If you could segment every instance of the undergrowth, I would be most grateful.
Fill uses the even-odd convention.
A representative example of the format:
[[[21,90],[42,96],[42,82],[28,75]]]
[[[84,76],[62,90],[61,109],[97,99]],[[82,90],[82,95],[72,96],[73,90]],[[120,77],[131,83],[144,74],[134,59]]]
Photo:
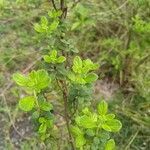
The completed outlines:
[[[35,121],[29,122],[29,126],[34,127],[28,134],[21,133],[19,126],[21,117],[24,120],[30,116],[23,113],[16,107],[19,99],[29,94],[33,98],[35,95],[43,99],[43,91],[39,94],[26,90],[14,85],[12,81],[12,74],[19,70],[24,74],[38,74],[38,72],[44,72],[40,69],[46,68],[48,74],[55,73],[55,75],[50,76],[51,87],[48,87],[45,96],[51,104],[47,108],[50,112],[51,118],[56,114],[56,120],[62,120],[57,122],[54,127],[54,134],[57,135],[58,131],[58,126],[61,130],[61,138],[67,135],[63,135],[68,130],[64,127],[65,121],[61,114],[63,113],[61,98],[62,96],[61,91],[55,93],[61,88],[55,86],[54,79],[56,75],[60,78],[67,73],[62,69],[66,68],[66,64],[62,67],[61,62],[65,61],[70,70],[67,77],[69,81],[73,83],[69,87],[69,93],[68,98],[70,102],[69,107],[72,115],[77,114],[76,109],[80,110],[79,117],[85,116],[83,108],[85,103],[89,107],[96,108],[99,99],[93,100],[92,94],[94,90],[94,85],[84,86],[85,79],[77,79],[79,76],[71,70],[73,60],[77,55],[84,60],[90,58],[93,62],[97,62],[100,67],[95,72],[98,76],[100,80],[104,80],[119,86],[113,97],[107,99],[109,104],[110,112],[114,112],[121,122],[123,126],[120,132],[112,137],[116,141],[118,149],[148,150],[150,146],[149,143],[149,126],[150,122],[149,117],[149,99],[150,93],[149,89],[150,85],[149,70],[149,35],[150,31],[149,8],[150,4],[149,0],[141,0],[101,1],[97,0],[93,1],[66,1],[66,6],[68,7],[67,14],[63,13],[63,21],[59,22],[59,26],[56,32],[54,27],[58,24],[58,20],[54,22],[55,26],[51,26],[55,32],[50,38],[51,32],[45,34],[46,24],[50,25],[53,21],[51,11],[53,5],[49,1],[21,0],[0,0],[0,37],[1,35],[0,50],[1,53],[0,58],[0,94],[0,115],[1,123],[0,127],[1,131],[0,136],[1,141],[0,146],[3,149],[44,149],[45,145],[38,140],[34,131],[38,129],[38,125],[45,127],[45,120],[40,120],[39,124],[34,126]],[[58,140],[61,148],[65,148],[69,145],[64,138],[61,141],[58,135],[56,138],[46,142],[46,146],[54,146],[54,149],[57,149],[55,141]],[[35,33],[34,29],[39,32],[40,28],[38,23],[43,26],[42,33]],[[52,49],[54,56],[57,49],[58,56],[51,60]],[[37,117],[38,113],[34,113],[32,118]],[[77,82],[83,86],[74,84],[73,82]],[[56,3],[56,8],[59,8],[59,3]],[[77,121],[72,124],[78,126]],[[97,113],[92,108],[92,113]],[[84,127],[79,127],[85,132]],[[42,71],[31,71],[33,69]],[[41,16],[43,18],[40,24]],[[78,93],[77,98],[76,100],[76,93]],[[45,17],[48,18],[48,23]],[[55,68],[55,63],[58,66]],[[101,95],[100,100],[104,95]],[[74,138],[76,141],[76,134]],[[66,58],[61,57],[62,55]]]

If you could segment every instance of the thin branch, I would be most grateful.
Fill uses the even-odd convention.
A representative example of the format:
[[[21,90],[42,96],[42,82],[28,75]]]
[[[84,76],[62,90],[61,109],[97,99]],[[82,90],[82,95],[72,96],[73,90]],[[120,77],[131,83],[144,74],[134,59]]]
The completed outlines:
[[[60,3],[60,9],[63,10],[64,8],[64,0],[61,0]]]
[[[75,150],[75,148],[73,140],[70,129],[69,119],[68,110],[68,100],[67,87],[65,82],[61,80],[56,79],[56,81],[58,85],[58,86],[62,92],[63,96],[64,104],[64,115],[66,122],[66,124],[68,132],[71,145],[73,150]]]
[[[56,11],[57,9],[57,8],[55,4],[55,1],[54,0],[50,0],[50,2],[52,2],[53,7]]]
[[[62,14],[60,18],[62,18],[60,19],[66,18],[67,14],[67,6],[65,5],[65,1],[64,0],[60,0],[60,9],[62,12]]]

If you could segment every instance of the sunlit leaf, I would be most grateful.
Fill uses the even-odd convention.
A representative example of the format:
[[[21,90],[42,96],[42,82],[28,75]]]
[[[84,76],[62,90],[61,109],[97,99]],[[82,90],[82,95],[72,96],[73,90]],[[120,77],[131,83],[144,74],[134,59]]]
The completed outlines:
[[[78,148],[82,147],[86,142],[86,140],[83,135],[79,135],[81,136],[77,136],[75,140],[76,146]]]
[[[73,67],[72,68],[75,73],[81,73],[82,67],[82,61],[80,57],[78,56],[76,56],[73,61]]]
[[[98,111],[100,115],[105,115],[107,112],[108,108],[108,105],[104,100],[102,101],[98,104]]]
[[[21,99],[20,98],[19,104],[19,108],[23,110],[24,111],[31,111],[33,108],[35,104],[35,98],[31,96],[27,96],[29,97],[25,97]]]
[[[13,75],[13,79],[18,85],[22,86],[26,86],[28,81],[28,78],[20,73],[16,73],[14,74]]]
[[[110,120],[106,121],[107,126],[109,126],[112,132],[117,132],[121,129],[122,125],[120,121],[116,119],[112,119],[114,120]]]
[[[106,144],[105,146],[105,150],[114,150],[115,148],[115,143],[114,139],[110,139]]]
[[[90,73],[86,76],[87,77],[83,79],[85,79],[86,83],[90,83],[95,81],[99,78],[98,77],[95,73]]]
[[[57,63],[62,63],[67,59],[63,56],[61,56],[57,58]]]

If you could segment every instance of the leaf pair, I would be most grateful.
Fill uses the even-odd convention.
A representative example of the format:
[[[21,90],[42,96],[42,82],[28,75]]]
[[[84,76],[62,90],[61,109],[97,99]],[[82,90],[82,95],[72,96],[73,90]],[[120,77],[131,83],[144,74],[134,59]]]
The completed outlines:
[[[75,73],[82,74],[86,74],[90,71],[95,70],[100,66],[98,64],[94,64],[90,59],[87,59],[82,61],[80,57],[78,56],[76,56],[73,61],[73,65],[72,68]]]
[[[111,132],[117,132],[121,129],[122,125],[120,121],[116,119],[115,118],[114,120],[115,116],[114,114],[107,114],[108,109],[108,105],[105,101],[101,101],[98,106],[98,110],[99,116],[98,115],[99,121],[99,125],[105,130]]]
[[[67,59],[63,56],[59,56],[58,58],[57,54],[58,55],[56,50],[52,50],[49,54],[50,55],[44,55],[43,57],[45,62],[54,64],[58,64],[62,63]]]
[[[44,16],[42,18],[41,16],[41,20],[40,23],[36,23],[34,26],[34,28],[37,32],[42,33],[50,34],[54,32],[57,28],[59,24],[59,22],[58,18],[54,18],[53,22],[50,24],[49,23],[48,19]]]
[[[38,92],[38,93],[43,89],[47,87],[48,87],[48,86],[51,81],[51,79],[48,74],[45,70],[41,70],[35,71],[34,70],[30,73],[28,73],[30,74],[26,76],[21,74],[22,73],[17,73],[13,74],[13,80],[19,85],[25,87],[33,92],[34,91]]]
[[[27,96],[19,100],[19,105],[20,109],[22,109],[24,111],[31,111],[36,105],[36,101],[37,101],[35,97],[33,96]],[[49,103],[45,101],[43,101],[38,104],[39,109],[44,111],[48,111],[52,110],[53,107],[52,104]]]

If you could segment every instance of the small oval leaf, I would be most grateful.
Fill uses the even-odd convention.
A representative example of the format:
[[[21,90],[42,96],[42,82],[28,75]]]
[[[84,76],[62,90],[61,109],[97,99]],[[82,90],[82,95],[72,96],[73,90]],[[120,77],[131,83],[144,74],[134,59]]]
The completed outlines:
[[[19,105],[20,109],[22,109],[24,111],[31,111],[33,108],[35,104],[35,98],[31,96],[28,96],[23,98],[19,101]]]

